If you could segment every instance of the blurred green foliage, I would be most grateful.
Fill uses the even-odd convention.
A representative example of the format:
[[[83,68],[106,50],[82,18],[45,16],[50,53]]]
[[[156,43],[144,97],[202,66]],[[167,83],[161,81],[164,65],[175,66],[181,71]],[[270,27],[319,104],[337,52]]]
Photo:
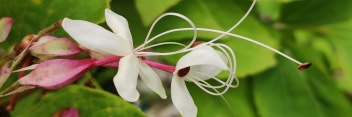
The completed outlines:
[[[285,116],[300,117],[348,117],[352,116],[352,63],[349,59],[352,55],[349,48],[352,48],[352,21],[351,17],[352,9],[352,0],[259,0],[255,8],[247,19],[232,32],[254,39],[274,47],[303,62],[308,61],[313,62],[313,66],[306,71],[298,71],[294,64],[280,56],[259,46],[237,38],[225,37],[218,42],[229,45],[235,52],[237,60],[237,70],[236,75],[242,79],[239,88],[231,89],[223,97],[227,100],[228,104],[221,97],[209,95],[191,83],[186,84],[198,107],[198,117],[249,117],[253,116],[268,117],[281,117]],[[236,23],[245,13],[252,1],[244,0],[138,0],[133,1],[119,0],[108,1],[104,0],[92,0],[88,1],[78,0],[14,0],[10,1],[0,0],[0,17],[8,16],[15,19],[14,26],[7,42],[0,44],[0,48],[7,50],[12,46],[17,43],[27,34],[35,33],[54,22],[65,17],[90,21],[106,26],[103,22],[105,8],[110,8],[115,12],[123,16],[128,20],[135,45],[143,43],[151,22],[164,12],[175,12],[183,14],[192,20],[198,27],[216,29],[225,31]],[[88,115],[97,108],[103,109],[94,113],[103,116],[110,114],[116,115],[128,113],[142,115],[139,110],[131,106],[116,96],[102,91],[76,86],[70,86],[58,91],[51,92],[37,102],[17,104],[18,106],[31,104],[35,106],[24,106],[29,110],[17,111],[13,115],[27,114],[47,116],[61,108],[69,105],[84,110],[81,115]],[[175,17],[168,17],[160,21],[153,31],[152,35],[176,28],[191,27],[186,22]],[[187,43],[193,35],[192,31],[180,32],[167,35],[156,40],[156,42],[167,41],[177,41]],[[174,65],[182,54],[172,56],[161,56],[161,60]],[[113,77],[115,72],[104,72],[104,74],[96,76],[97,80],[106,82]],[[199,39],[204,41],[212,39],[220,34],[200,32]],[[152,51],[168,51],[175,47],[157,47]],[[55,32],[56,36],[65,36],[63,30]],[[110,113],[103,111],[108,108],[112,109]],[[85,97],[88,100],[80,100]],[[100,107],[91,107],[96,105]]]
[[[31,106],[25,109],[19,110],[15,113],[13,113],[13,116],[19,116],[23,117],[30,116],[42,117],[46,117],[50,116],[64,108],[77,108],[81,117],[124,117],[128,116],[135,117],[145,117],[144,113],[134,106],[125,101],[121,98],[106,92],[98,89],[94,89],[84,86],[70,85],[58,91],[51,93],[49,93],[41,97],[39,102],[34,102],[37,100],[30,99],[26,99],[34,101],[29,105]],[[26,106],[23,104],[19,105],[20,106]]]

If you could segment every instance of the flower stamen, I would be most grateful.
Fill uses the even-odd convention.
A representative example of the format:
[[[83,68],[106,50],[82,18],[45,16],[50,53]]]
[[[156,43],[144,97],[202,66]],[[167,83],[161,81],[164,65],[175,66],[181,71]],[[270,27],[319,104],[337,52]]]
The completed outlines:
[[[303,63],[296,68],[299,70],[303,70],[308,68],[313,64],[309,62],[306,63]]]

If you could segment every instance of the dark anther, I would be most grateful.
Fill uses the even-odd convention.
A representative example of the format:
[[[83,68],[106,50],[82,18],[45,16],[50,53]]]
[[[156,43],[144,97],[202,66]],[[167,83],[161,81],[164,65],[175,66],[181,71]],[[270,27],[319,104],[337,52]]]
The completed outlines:
[[[298,66],[297,69],[302,70],[309,68],[312,64],[313,63],[308,62],[306,63],[304,63]]]
[[[180,69],[177,73],[177,74],[179,77],[183,77],[187,75],[189,73],[190,69],[190,67],[185,67],[187,68]]]

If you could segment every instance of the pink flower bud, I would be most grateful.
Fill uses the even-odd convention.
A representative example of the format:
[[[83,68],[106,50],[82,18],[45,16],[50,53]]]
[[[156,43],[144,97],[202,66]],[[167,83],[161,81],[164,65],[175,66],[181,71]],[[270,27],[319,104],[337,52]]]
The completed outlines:
[[[29,74],[23,77],[19,80],[18,81],[21,85],[34,86],[42,87],[42,88],[55,90],[66,86],[70,84],[76,80],[80,77],[92,67],[94,67],[94,61],[96,60],[90,59],[79,60],[59,59],[55,59],[53,60],[49,60],[40,64]]]
[[[13,23],[15,21],[11,18],[7,17],[2,17],[4,18],[0,19],[0,43],[6,40],[6,38],[7,38],[10,31]]]
[[[59,56],[64,56],[69,57],[77,54],[80,53],[80,49],[79,48],[74,42],[69,39],[65,38],[58,38],[51,36],[44,36],[40,38],[39,38],[37,42],[32,45],[29,49],[32,55],[44,60]]]

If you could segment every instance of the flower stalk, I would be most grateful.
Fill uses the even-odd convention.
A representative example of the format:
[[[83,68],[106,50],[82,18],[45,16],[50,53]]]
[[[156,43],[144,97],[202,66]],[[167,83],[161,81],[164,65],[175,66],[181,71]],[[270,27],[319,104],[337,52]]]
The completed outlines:
[[[175,66],[168,65],[152,61],[144,59],[143,61],[148,65],[151,67],[161,70],[165,71],[169,73],[173,73],[175,70],[176,69]],[[111,63],[115,62],[119,62],[122,57],[120,56],[114,56],[110,57],[103,59],[95,61],[94,64],[96,66],[100,66]]]

